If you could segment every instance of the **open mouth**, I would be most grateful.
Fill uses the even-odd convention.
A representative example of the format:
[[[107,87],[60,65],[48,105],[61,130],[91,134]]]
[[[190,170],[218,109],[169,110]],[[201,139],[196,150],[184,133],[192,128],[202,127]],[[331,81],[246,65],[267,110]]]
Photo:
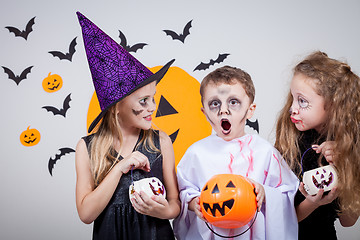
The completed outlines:
[[[222,119],[221,121],[221,125],[223,132],[222,130],[223,134],[225,134],[226,135],[230,133],[231,129],[231,124],[228,119]]]

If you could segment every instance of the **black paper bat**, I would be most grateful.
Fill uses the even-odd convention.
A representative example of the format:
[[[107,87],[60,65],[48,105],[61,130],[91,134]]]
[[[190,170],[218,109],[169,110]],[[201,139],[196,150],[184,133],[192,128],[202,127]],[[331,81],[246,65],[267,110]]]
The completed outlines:
[[[50,157],[48,164],[48,169],[51,176],[52,176],[52,171],[54,167],[54,166],[59,159],[66,154],[73,152],[75,152],[75,150],[74,149],[65,147],[66,148],[61,148],[59,149],[60,153],[61,154],[56,154],[54,159]]]
[[[71,92],[65,99],[63,103],[63,108],[61,109],[56,108],[52,106],[43,106],[42,108],[46,109],[48,112],[52,112],[55,115],[63,115],[61,116],[66,117],[67,110],[70,108],[69,102],[71,101],[70,95],[71,97]]]
[[[201,62],[193,71],[198,70],[203,70],[208,69],[208,68],[216,63],[220,63],[224,61],[227,57],[227,56],[231,54],[219,54],[218,58],[215,60],[211,59],[209,63],[205,63]]]
[[[19,30],[18,28],[10,26],[8,26],[4,27],[8,29],[10,33],[14,33],[15,35],[15,37],[23,37],[26,41],[29,34],[29,33],[33,31],[32,27],[35,23],[34,19],[36,18],[34,17],[31,19],[30,19],[26,26],[25,30]]]
[[[143,43],[139,43],[132,45],[134,46],[127,45],[127,40],[124,34],[119,30],[119,37],[121,41],[120,44],[123,48],[129,52],[135,52],[139,49],[141,49],[145,46],[149,44]]]
[[[33,66],[31,66],[22,71],[22,73],[21,73],[19,77],[19,75],[15,75],[13,72],[13,71],[6,67],[2,66],[2,67],[4,70],[4,72],[8,74],[8,78],[14,80],[14,81],[18,86],[19,84],[22,80],[27,79],[27,74],[30,73]]]
[[[69,52],[65,54],[59,51],[50,51],[48,52],[54,56],[54,57],[58,57],[61,60],[65,59],[71,61],[72,61],[73,54],[76,52],[75,47],[77,43],[76,42],[76,38],[78,37],[75,37],[70,44],[69,48]]]
[[[253,122],[251,122],[251,121],[247,119],[246,121],[246,125],[253,129],[259,133],[259,128],[258,119],[257,119]]]
[[[190,33],[189,29],[193,26],[191,25],[192,21],[193,20],[189,21],[186,25],[183,30],[183,31],[184,32],[179,34],[171,30],[162,30],[167,34],[165,35],[169,35],[171,36],[173,40],[178,40],[184,43],[185,39]]]

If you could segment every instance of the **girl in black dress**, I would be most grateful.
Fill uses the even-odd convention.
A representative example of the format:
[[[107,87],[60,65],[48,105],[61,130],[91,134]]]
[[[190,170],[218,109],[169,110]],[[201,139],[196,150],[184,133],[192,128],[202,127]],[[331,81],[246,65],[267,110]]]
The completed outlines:
[[[295,67],[287,101],[280,114],[277,124],[275,146],[281,153],[295,173],[301,178],[302,168],[305,172],[323,165],[331,164],[336,168],[338,177],[338,186],[325,194],[323,188],[315,195],[308,195],[302,182],[299,187],[299,191],[295,199],[295,206],[299,223],[299,239],[337,239],[334,222],[338,217],[342,226],[351,226],[355,224],[360,213],[360,162],[360,78],[352,72],[348,64],[329,58],[324,52],[315,52],[309,56]],[[302,161],[300,157],[307,151]]]
[[[139,62],[83,15],[78,13],[79,20],[82,28],[85,47],[94,84],[100,106],[102,111],[89,127],[89,134],[94,129],[94,133],[81,139],[78,143],[76,149],[76,171],[77,175],[76,190],[76,205],[80,219],[87,224],[94,222],[93,239],[109,240],[122,239],[175,239],[169,220],[179,215],[180,207],[175,169],[174,154],[170,138],[163,131],[156,131],[151,128],[152,115],[156,108],[154,97],[156,90],[156,85],[164,75],[173,61],[171,61],[154,74]],[[135,192],[133,199],[129,199],[129,186],[135,181],[149,177],[157,177],[164,184],[166,191],[166,199],[157,195],[149,196],[144,191]]]

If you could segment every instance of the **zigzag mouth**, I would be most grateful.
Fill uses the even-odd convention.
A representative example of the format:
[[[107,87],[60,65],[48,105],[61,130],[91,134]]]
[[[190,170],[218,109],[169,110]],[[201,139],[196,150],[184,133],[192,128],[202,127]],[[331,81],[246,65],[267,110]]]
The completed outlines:
[[[32,139],[34,140],[24,141],[24,142],[28,144],[35,142],[37,139],[37,138]]]
[[[222,205],[222,207],[221,208],[219,203],[217,203],[213,204],[212,209],[209,203],[203,203],[204,210],[208,213],[212,215],[213,217],[221,217],[226,215],[232,208],[234,204],[234,199],[229,199],[231,200],[224,201]],[[219,216],[215,216],[218,215],[216,211],[216,209],[220,214],[221,215]],[[226,207],[228,208],[225,208]],[[229,210],[226,210],[227,209]]]

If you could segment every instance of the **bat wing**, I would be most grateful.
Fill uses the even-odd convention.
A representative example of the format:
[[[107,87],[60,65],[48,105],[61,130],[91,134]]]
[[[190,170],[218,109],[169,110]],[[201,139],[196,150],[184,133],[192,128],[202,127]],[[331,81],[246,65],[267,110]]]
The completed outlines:
[[[27,41],[27,38],[29,34],[29,33],[33,31],[32,27],[35,23],[35,17],[31,18],[33,19],[30,19],[26,26],[25,31],[23,31],[23,36]]]
[[[58,57],[61,61],[63,59],[67,59],[67,56],[63,53],[59,51],[49,51],[49,53],[53,55],[54,57]]]
[[[246,121],[246,125],[250,127],[259,133],[259,128],[258,119],[257,119],[253,122],[251,122],[251,121],[247,119]]]
[[[144,46],[149,45],[145,43],[138,43],[132,46],[127,50],[130,52],[135,52],[139,49],[143,49]]]
[[[227,56],[231,54],[219,54],[218,58],[213,62],[216,63],[220,63],[224,61],[227,57]]]
[[[72,61],[72,57],[75,52],[76,52],[75,47],[77,45],[76,40],[77,37],[75,37],[70,44],[69,49],[69,54],[67,59],[70,61]]]
[[[8,74],[8,78],[13,80],[18,84],[15,74],[12,72],[13,71],[8,68],[3,66],[1,67],[3,68],[5,73]]]
[[[66,113],[67,111],[70,107],[69,103],[71,100],[71,92],[65,99],[63,105],[63,109],[61,109],[61,116],[62,114],[65,118],[66,117]]]
[[[199,70],[204,70],[209,68],[210,64],[208,63],[209,64],[201,62],[197,67],[196,65],[196,68],[192,71]]]
[[[171,36],[173,40],[180,40],[180,36],[175,32],[171,30],[163,30],[166,34],[167,35]]]
[[[57,107],[49,106],[43,106],[42,108],[46,109],[48,112],[51,112],[55,115],[62,115],[62,111],[56,108]]]
[[[192,20],[188,22],[184,28],[183,33],[184,40],[190,33],[190,31],[189,31],[192,26],[192,24],[191,26]]]
[[[67,148],[68,147],[64,148],[60,148],[60,150],[59,148],[60,154],[56,154],[54,159],[50,158],[48,164],[48,169],[51,176],[52,176],[52,171],[54,167],[54,166],[59,159],[66,154],[73,152],[75,152],[75,150],[71,148]]]
[[[121,43],[120,41],[120,45],[124,47],[125,49],[127,46],[127,40],[124,34],[119,30],[119,36]]]
[[[31,66],[29,67],[24,70],[23,71],[20,76],[19,81],[19,83],[22,79],[23,80],[27,78],[27,74],[30,73],[33,66]]]
[[[14,33],[16,37],[18,36],[22,36],[22,30],[21,32],[18,28],[10,26],[6,26],[8,27],[4,27],[8,29],[10,33]]]

